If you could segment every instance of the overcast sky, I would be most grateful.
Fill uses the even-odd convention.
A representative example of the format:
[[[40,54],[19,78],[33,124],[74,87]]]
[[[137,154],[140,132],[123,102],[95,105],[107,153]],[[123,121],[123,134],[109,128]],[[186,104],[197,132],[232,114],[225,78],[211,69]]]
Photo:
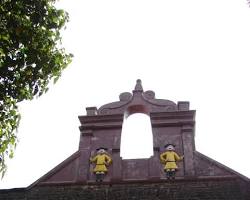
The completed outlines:
[[[196,149],[200,152],[237,171],[250,178],[249,140],[250,136],[250,99],[249,90],[250,80],[249,76],[250,56],[250,10],[246,0],[148,0],[128,0],[124,1],[114,0],[93,0],[89,1],[79,0],[70,1],[61,0],[59,7],[69,11],[70,20],[63,34],[63,46],[74,55],[73,61],[63,73],[56,85],[52,85],[48,93],[36,100],[23,102],[19,105],[22,118],[18,133],[19,141],[14,158],[8,162],[8,172],[0,184],[0,188],[27,187],[77,150],[80,136],[78,116],[86,114],[85,107],[98,106],[118,100],[120,92],[132,92],[137,78],[141,78],[144,90],[154,90],[157,98],[178,101],[190,101],[191,109],[196,110]]]

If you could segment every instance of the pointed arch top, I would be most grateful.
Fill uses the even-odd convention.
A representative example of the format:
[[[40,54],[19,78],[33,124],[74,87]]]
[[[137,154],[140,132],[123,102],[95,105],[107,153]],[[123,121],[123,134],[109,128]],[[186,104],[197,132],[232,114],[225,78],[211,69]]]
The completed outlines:
[[[137,79],[135,87],[132,93],[128,92],[124,92],[119,95],[119,101],[114,102],[106,104],[102,106],[97,110],[97,114],[100,115],[121,114],[126,113],[129,115],[137,112],[142,113],[149,114],[155,112],[171,112],[181,110],[189,110],[189,102],[178,102],[178,104],[177,104],[172,101],[164,99],[156,99],[155,96],[155,92],[151,90],[148,90],[144,92],[142,85],[141,79]]]

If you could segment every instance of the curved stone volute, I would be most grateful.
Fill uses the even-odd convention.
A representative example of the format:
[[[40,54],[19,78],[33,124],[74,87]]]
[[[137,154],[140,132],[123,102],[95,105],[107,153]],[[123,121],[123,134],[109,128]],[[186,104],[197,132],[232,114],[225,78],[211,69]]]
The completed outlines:
[[[119,101],[103,105],[97,110],[97,114],[101,115],[114,114],[122,114],[124,113],[128,115],[135,113],[142,113],[149,114],[155,112],[167,112],[175,111],[179,110],[177,104],[171,101],[162,99],[157,99],[155,98],[155,94],[153,91],[149,90],[144,92],[143,89],[140,78],[138,79],[136,83],[135,88],[132,93],[132,94],[128,92],[121,93],[119,97]]]

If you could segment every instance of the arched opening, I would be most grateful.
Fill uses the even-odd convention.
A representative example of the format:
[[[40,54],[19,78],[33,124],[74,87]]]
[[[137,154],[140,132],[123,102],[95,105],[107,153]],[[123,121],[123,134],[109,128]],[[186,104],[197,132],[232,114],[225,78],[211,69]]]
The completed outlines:
[[[136,114],[131,114],[127,118],[125,114],[122,130],[121,139],[121,155],[122,159],[128,159],[147,158],[151,157],[153,154],[153,138],[152,129],[151,125],[150,118],[148,115],[141,113],[134,113]]]

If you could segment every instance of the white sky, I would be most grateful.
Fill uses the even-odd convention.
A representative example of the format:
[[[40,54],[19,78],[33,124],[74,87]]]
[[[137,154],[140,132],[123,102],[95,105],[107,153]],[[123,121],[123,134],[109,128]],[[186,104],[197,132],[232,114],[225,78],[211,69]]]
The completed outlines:
[[[85,115],[85,107],[94,106],[98,107],[109,102],[117,101],[120,93],[133,90],[137,78],[142,79],[144,90],[154,90],[157,98],[168,99],[174,101],[190,101],[191,109],[196,110],[196,149],[200,152],[245,175],[250,177],[249,140],[250,128],[249,124],[250,102],[249,88],[250,82],[248,70],[250,63],[250,10],[246,0],[150,0],[128,0],[124,1],[114,0],[93,0],[89,1],[79,0],[70,1],[62,0],[60,6],[68,11],[70,15],[70,21],[64,34],[64,47],[75,56],[71,65],[66,69],[56,85],[51,86],[49,92],[39,99],[21,103],[20,108],[22,118],[18,134],[19,142],[14,158],[8,162],[8,171],[5,177],[0,183],[0,188],[26,187],[42,176],[77,150],[80,134],[78,128],[78,115]]]
[[[136,113],[126,117],[128,118],[124,117],[121,135],[120,157],[121,155],[122,159],[148,158],[150,158],[153,154],[153,139],[152,128],[149,115],[144,114],[140,113]]]

